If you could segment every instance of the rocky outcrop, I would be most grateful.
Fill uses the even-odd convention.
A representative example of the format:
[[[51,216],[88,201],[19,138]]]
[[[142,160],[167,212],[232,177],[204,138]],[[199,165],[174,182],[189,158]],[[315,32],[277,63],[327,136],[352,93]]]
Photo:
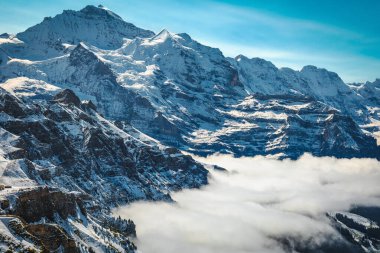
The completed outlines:
[[[13,97],[9,94],[7,94],[4,90],[0,88],[0,92],[2,93],[0,97],[0,111],[1,111],[11,116],[16,118],[19,117],[26,116],[24,109],[21,107],[19,102]]]
[[[53,252],[60,250],[65,253],[73,253],[80,252],[74,240],[57,222],[66,220],[70,217],[74,218],[86,214],[84,207],[78,195],[63,192],[57,189],[50,189],[46,187],[39,187],[24,190],[16,193],[16,199],[14,204],[7,210],[8,214],[14,217],[9,223],[9,228],[17,235],[30,242],[44,251],[49,252]],[[14,199],[11,196],[9,198]]]
[[[41,249],[42,252],[53,252],[60,251],[64,253],[79,253],[80,251],[75,242],[61,227],[56,224],[28,224],[24,221],[16,217],[9,222],[9,227],[13,233],[28,241],[37,247]]]
[[[54,252],[62,248],[64,253],[79,253],[80,251],[73,239],[68,237],[66,233],[58,226],[54,224],[30,224],[25,227],[26,231],[36,237],[41,243],[44,249],[50,252]]]
[[[59,215],[59,218],[66,219],[70,216],[76,217],[79,209],[85,216],[86,212],[82,202],[78,196],[72,193],[63,193],[62,191],[46,188],[39,188],[24,192],[20,192],[17,198],[16,205],[14,208],[13,214],[23,218],[28,223],[40,221],[43,217],[51,221],[55,220],[55,215]]]
[[[336,228],[342,235],[345,238],[350,242],[357,246],[361,247],[365,252],[376,252],[380,250],[380,226],[379,228],[380,220],[380,207],[362,206],[358,206],[353,208],[348,212],[336,212],[328,213],[327,215],[331,220],[333,224]]]
[[[56,188],[40,187],[30,187],[6,195],[8,201],[12,201],[12,206],[7,207],[0,218],[7,226],[12,234],[16,236],[15,238],[3,238],[10,247],[18,242],[21,238],[34,247],[39,249],[43,252],[58,252],[68,253],[91,252],[91,247],[95,245],[99,249],[106,252],[117,247],[120,252],[129,253],[135,252],[136,248],[130,239],[136,236],[135,224],[130,220],[125,220],[120,218],[113,218],[109,214],[102,206],[98,206],[98,209],[94,209],[97,205],[90,196],[77,193],[68,193]],[[109,244],[111,238],[113,243]],[[2,239],[0,235],[0,243]]]
[[[79,107],[81,103],[80,99],[78,98],[72,90],[66,89],[54,96],[53,101],[58,102],[56,103],[61,103],[70,105],[71,104],[76,106]]]

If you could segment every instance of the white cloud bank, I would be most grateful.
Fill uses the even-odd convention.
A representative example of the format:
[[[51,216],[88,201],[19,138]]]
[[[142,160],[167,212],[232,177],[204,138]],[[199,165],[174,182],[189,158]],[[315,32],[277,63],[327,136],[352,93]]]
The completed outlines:
[[[137,225],[138,249],[144,253],[162,252],[171,253],[215,253],[234,252],[238,253],[253,252],[286,252],[284,245],[279,243],[278,239],[289,239],[289,243],[297,243],[309,248],[317,248],[327,244],[333,244],[341,238],[331,225],[325,213],[331,211],[340,211],[347,210],[353,205],[367,205],[380,206],[380,162],[372,159],[351,159],[317,158],[310,155],[305,155],[296,161],[287,160],[281,161],[260,157],[248,158],[233,158],[229,156],[213,156],[206,158],[196,158],[200,161],[221,166],[228,169],[230,173],[212,172],[210,184],[200,190],[186,190],[173,195],[176,204],[140,202],[114,210],[116,215],[133,219]]]

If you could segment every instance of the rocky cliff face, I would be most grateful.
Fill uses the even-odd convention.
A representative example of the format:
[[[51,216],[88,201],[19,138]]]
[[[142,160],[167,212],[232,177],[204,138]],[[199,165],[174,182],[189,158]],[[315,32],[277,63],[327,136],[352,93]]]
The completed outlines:
[[[18,233],[37,248],[42,248],[51,251],[61,248],[65,252],[92,252],[96,248],[101,251],[122,252],[134,252],[135,246],[127,239],[135,234],[133,222],[110,217],[110,207],[136,200],[171,200],[169,192],[186,188],[197,188],[207,183],[208,171],[190,157],[182,154],[176,149],[164,146],[130,126],[122,125],[117,126],[100,115],[91,101],[81,101],[70,89],[61,90],[35,80],[20,78],[13,81],[7,88],[12,87],[12,93],[0,89],[1,133],[0,163],[1,183],[14,186],[9,190],[0,191],[2,213],[8,228],[10,223],[8,215],[22,220],[17,221]],[[18,93],[26,82],[34,87],[34,95]],[[17,245],[17,239],[9,237],[0,242],[6,245]],[[53,188],[34,188],[38,185],[46,185]],[[10,227],[11,235],[16,234]],[[45,87],[51,88],[48,92]]]
[[[73,252],[80,252],[74,240],[62,227],[55,223],[55,220],[60,219],[66,220],[70,217],[75,217],[80,213],[77,213],[77,201],[74,194],[66,194],[60,191],[51,191],[47,188],[37,188],[17,193],[16,204],[6,211],[12,214],[13,219],[9,221],[9,227],[13,233],[19,236],[45,251],[52,252],[61,250],[66,253]]]
[[[306,152],[319,156],[333,156],[340,157],[362,156],[376,157],[378,153],[375,140],[369,136],[362,134],[360,129],[350,117],[343,115],[335,109],[313,99],[295,95],[251,95],[238,104],[219,110],[228,121],[216,131],[199,131],[195,133],[193,143],[195,152],[199,150],[205,154],[213,153],[217,150],[223,150],[240,156],[257,154],[264,155],[268,154],[280,157],[296,158]]]
[[[63,192],[60,188],[37,187],[30,187],[26,188],[9,190],[5,196],[13,204],[2,210],[3,215],[0,216],[0,223],[7,225],[7,229],[2,228],[3,237],[0,236],[0,249],[9,248],[16,250],[31,252],[59,252],[68,253],[91,252],[99,251],[104,252],[133,252],[136,248],[130,240],[130,238],[136,236],[135,227],[132,221],[112,218],[103,212],[96,212],[92,211],[96,200],[87,195],[82,194],[78,192]]]
[[[7,119],[2,121],[0,125],[4,131],[15,138],[15,142],[8,144],[14,149],[20,151],[17,159],[25,161],[26,167],[22,170],[29,178],[40,184],[63,187],[69,190],[73,190],[97,196],[97,200],[113,205],[139,199],[169,199],[167,192],[184,188],[199,187],[207,182],[207,172],[203,167],[188,156],[183,155],[177,150],[170,149],[163,146],[136,131],[131,135],[124,130],[117,127],[97,113],[89,103],[82,103],[76,95],[70,90],[61,91],[44,104],[31,104],[23,102],[2,89],[1,94],[1,107],[3,114]]]
[[[66,219],[70,216],[74,217],[77,216],[77,211],[80,209],[82,214],[86,214],[86,212],[80,197],[72,193],[72,194],[65,193],[58,190],[50,190],[47,188],[38,188],[28,191],[20,192],[17,196],[16,202],[11,213],[20,217],[24,219],[27,223],[37,222],[44,218],[53,221],[56,215],[63,219]]]

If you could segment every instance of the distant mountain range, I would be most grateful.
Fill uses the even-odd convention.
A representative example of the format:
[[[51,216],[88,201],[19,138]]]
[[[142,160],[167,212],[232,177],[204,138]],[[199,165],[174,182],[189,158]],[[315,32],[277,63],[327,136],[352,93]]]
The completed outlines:
[[[66,252],[91,252],[90,249],[109,250],[116,247],[119,251],[134,252],[134,245],[125,238],[135,233],[133,222],[110,218],[110,208],[134,200],[170,200],[170,192],[186,188],[197,188],[207,183],[208,171],[189,156],[182,154],[179,150],[201,155],[225,153],[241,156],[263,155],[273,157],[294,159],[307,152],[317,156],[356,157],[371,157],[380,159],[380,150],[376,138],[380,141],[380,80],[359,84],[345,84],[337,74],[314,66],[306,66],[300,71],[284,68],[279,69],[270,62],[259,58],[250,59],[242,55],[233,58],[225,57],[220,50],[200,44],[184,33],[174,34],[164,30],[157,34],[134,26],[104,7],[88,6],[79,11],[68,10],[52,18],[47,16],[41,23],[15,35],[0,34],[0,164],[1,184],[15,186],[0,193],[1,213],[23,218],[12,222],[21,236],[35,238],[34,246],[54,250],[54,245],[36,231],[51,231],[56,226],[67,228],[65,233],[59,235]],[[29,223],[45,219],[44,208],[62,201],[67,204],[54,211],[68,208],[68,213],[48,216],[54,226],[28,229]],[[24,200],[32,200],[43,195],[46,201],[35,206],[35,213],[26,213]],[[78,220],[67,220],[69,215],[75,216]],[[9,243],[15,244],[14,238],[8,237]],[[72,238],[77,244],[73,246],[68,238]],[[82,224],[92,224],[84,229]],[[103,238],[115,238],[110,241]]]

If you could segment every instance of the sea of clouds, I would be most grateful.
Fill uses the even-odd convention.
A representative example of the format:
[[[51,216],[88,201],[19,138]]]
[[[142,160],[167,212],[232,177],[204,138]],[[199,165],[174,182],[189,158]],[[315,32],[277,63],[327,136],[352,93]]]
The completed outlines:
[[[211,171],[210,184],[198,190],[185,190],[172,195],[176,203],[162,203],[140,202],[114,210],[114,214],[133,219],[137,225],[137,246],[142,253],[164,252],[169,253],[216,253],[233,252],[237,253],[256,252],[290,252],[295,248],[319,249],[324,246],[337,244],[343,241],[341,236],[333,227],[326,213],[334,211],[346,211],[355,205],[380,206],[380,162],[373,159],[339,159],[327,157],[319,158],[307,154],[296,160],[276,160],[263,157],[243,158],[235,158],[225,155],[216,155],[205,158],[195,157],[198,161],[208,164],[213,164],[226,168],[228,172]]]

